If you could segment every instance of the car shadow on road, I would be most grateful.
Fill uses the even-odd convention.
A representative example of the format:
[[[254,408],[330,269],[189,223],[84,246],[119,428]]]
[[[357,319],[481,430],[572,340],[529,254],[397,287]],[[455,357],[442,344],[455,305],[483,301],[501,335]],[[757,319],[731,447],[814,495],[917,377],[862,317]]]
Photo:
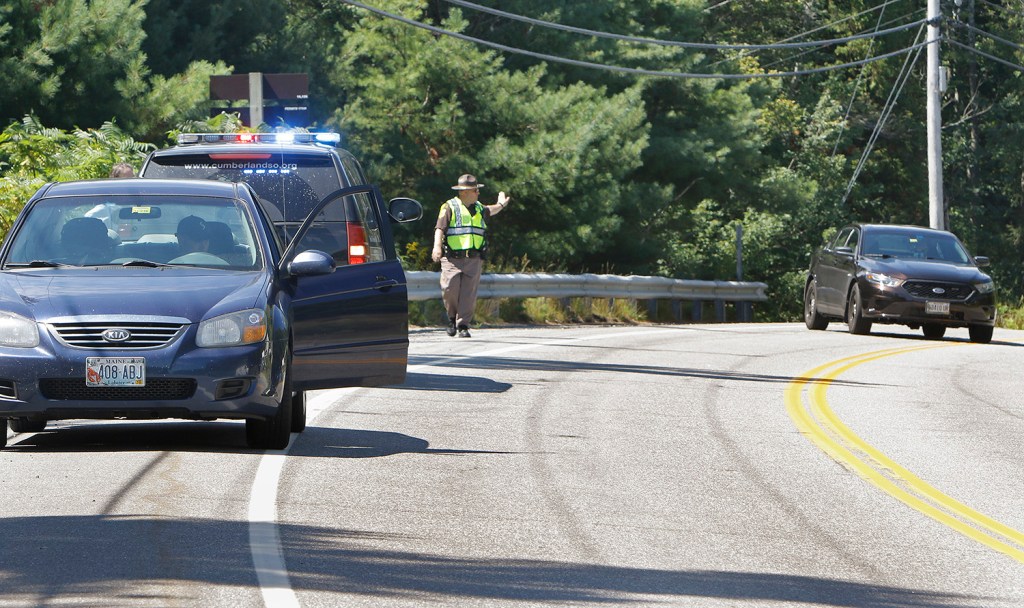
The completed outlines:
[[[501,393],[510,389],[513,385],[508,383],[498,382],[489,378],[475,376],[419,373],[408,373],[405,382],[399,385],[394,385],[387,387],[406,390],[438,391],[468,393]]]
[[[427,440],[395,432],[370,430],[340,429],[325,427],[308,427],[304,433],[296,438],[288,454],[292,456],[322,458],[371,458],[391,456],[399,454],[469,455],[478,454],[507,454],[511,452],[432,447]]]
[[[932,343],[938,346],[944,343],[971,344],[973,343],[966,335],[962,336],[946,334],[941,338],[936,339],[928,338],[921,334],[905,333],[901,333],[897,331],[887,331],[881,328],[873,328],[870,333],[863,337],[886,339],[894,339],[906,341],[912,341]],[[987,344],[992,345],[1016,347],[1024,347],[1024,343],[1000,340],[994,338]],[[849,333],[847,329],[840,325],[834,329],[830,328],[824,331],[832,333],[837,333],[844,334]],[[965,330],[956,329],[952,331],[967,331]]]
[[[31,453],[178,452],[215,453],[244,453],[259,456],[265,452],[246,447],[243,424],[228,422],[193,422],[185,421],[145,422],[95,421],[64,427],[54,427],[32,435],[16,437],[4,451]],[[407,453],[446,455],[501,454],[511,453],[453,448],[433,448],[427,440],[396,432],[308,426],[303,433],[294,437],[288,456],[322,458],[375,458]]]
[[[485,605],[498,603],[530,606],[680,604],[697,605],[701,598],[739,602],[869,608],[971,608],[994,604],[993,599],[828,578],[775,573],[693,569],[668,570],[551,560],[463,557],[411,550],[410,545],[432,540],[372,530],[351,530],[295,523],[278,524],[290,587],[298,594],[311,593],[322,602],[344,605],[346,598],[392,600],[408,605]],[[248,542],[251,526],[269,525],[228,519],[178,518],[137,514],[127,515],[29,516],[5,518],[0,543],[0,569],[3,573],[4,601],[29,606],[44,598],[51,604],[67,597],[80,605],[100,605],[114,600],[120,606],[161,600],[165,606],[189,600],[175,595],[202,587],[252,589],[257,584]],[[443,538],[437,538],[438,548],[446,546]]]
[[[468,357],[463,359],[455,358],[444,358],[444,368],[474,369],[478,371],[483,369],[536,371],[569,373],[586,372],[598,372],[610,374],[639,374],[661,376],[684,377],[709,380],[787,384],[796,381],[812,384],[824,382],[833,385],[862,386],[879,386],[879,383],[865,383],[835,379],[747,373],[730,370],[665,367],[646,365],[634,365],[615,363],[603,363],[511,357]],[[410,357],[410,365],[430,365],[435,359],[431,357]],[[440,380],[446,381],[450,378],[458,378],[457,373],[450,376],[436,376]],[[396,385],[388,388],[405,388],[405,385]]]

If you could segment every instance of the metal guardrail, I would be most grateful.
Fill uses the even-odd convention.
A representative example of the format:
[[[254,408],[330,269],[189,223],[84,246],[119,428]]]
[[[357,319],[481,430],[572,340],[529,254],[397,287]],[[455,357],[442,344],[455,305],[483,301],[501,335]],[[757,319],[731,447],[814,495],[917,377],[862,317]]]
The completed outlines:
[[[700,320],[700,310],[702,302],[713,301],[716,305],[716,315],[720,320],[724,320],[724,302],[736,302],[740,320],[749,321],[751,316],[750,302],[767,301],[766,283],[754,282],[686,280],[661,277],[584,274],[579,275],[561,274],[514,273],[510,274],[482,274],[478,292],[478,298],[521,298],[544,297],[564,299],[578,297],[607,298],[623,298],[654,301],[659,300],[673,300],[677,308],[680,301],[694,301],[694,320]],[[441,298],[440,273],[427,271],[406,271],[409,301],[423,301]]]

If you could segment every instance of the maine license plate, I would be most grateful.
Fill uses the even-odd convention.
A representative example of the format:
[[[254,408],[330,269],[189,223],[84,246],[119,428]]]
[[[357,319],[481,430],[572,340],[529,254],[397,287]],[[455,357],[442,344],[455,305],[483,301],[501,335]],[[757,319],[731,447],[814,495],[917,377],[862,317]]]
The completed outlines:
[[[926,314],[949,315],[949,302],[934,302],[930,301],[926,303]]]
[[[86,385],[94,387],[140,387],[145,386],[145,358],[139,357],[120,358],[116,357],[86,357]]]

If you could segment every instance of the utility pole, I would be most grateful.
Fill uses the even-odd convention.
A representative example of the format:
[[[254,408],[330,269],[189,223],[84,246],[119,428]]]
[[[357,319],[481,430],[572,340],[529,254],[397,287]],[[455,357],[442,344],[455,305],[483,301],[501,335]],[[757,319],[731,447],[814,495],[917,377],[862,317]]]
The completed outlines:
[[[943,178],[941,130],[942,126],[939,46],[941,19],[940,0],[928,0],[927,15],[929,20],[927,36],[927,108],[926,112],[927,130],[930,228],[946,230],[945,221],[943,191]]]

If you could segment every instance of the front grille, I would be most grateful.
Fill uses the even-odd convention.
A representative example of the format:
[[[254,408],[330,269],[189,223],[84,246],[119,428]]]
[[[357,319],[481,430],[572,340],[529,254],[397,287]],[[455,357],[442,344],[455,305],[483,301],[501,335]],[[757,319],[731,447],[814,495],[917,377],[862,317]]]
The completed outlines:
[[[40,392],[46,399],[69,401],[161,401],[190,399],[196,391],[197,384],[194,379],[161,378],[148,380],[144,387],[91,387],[86,385],[84,378],[75,379],[41,379],[39,383]]]
[[[907,281],[904,285],[904,289],[913,296],[926,299],[935,300],[961,301],[965,300],[973,294],[974,290],[972,286],[968,284],[926,281]],[[936,288],[942,290],[942,293],[935,293]]]
[[[62,342],[71,347],[98,349],[140,349],[160,347],[172,342],[186,326],[179,323],[130,321],[122,323],[114,321],[92,321],[90,322],[55,322],[51,324],[54,332]],[[123,330],[130,333],[130,338],[122,341],[107,341],[102,334],[107,330]]]
[[[17,399],[17,394],[14,381],[9,380],[0,380],[0,398],[13,399]]]

